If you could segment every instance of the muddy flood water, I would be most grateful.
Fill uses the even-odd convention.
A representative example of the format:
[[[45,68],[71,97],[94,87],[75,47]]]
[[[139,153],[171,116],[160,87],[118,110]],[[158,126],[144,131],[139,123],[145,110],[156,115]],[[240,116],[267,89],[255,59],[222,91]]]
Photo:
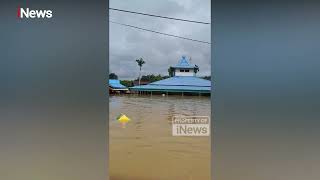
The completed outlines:
[[[172,136],[171,118],[175,115],[187,115],[210,116],[211,106],[210,97],[188,96],[167,96],[163,97],[159,95],[148,96],[128,95],[110,96],[109,127],[109,168],[110,180],[210,180],[210,137],[184,137]],[[116,119],[120,113],[127,115],[131,120],[124,129]]]

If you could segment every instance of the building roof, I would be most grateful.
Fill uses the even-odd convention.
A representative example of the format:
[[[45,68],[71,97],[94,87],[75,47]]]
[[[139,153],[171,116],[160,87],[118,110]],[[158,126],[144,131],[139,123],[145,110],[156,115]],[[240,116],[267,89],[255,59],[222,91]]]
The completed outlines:
[[[151,91],[172,92],[195,92],[206,93],[210,93],[211,89],[211,81],[192,76],[176,76],[174,77],[173,77],[158,81],[151,83],[147,85],[135,86],[130,88],[131,90],[142,91]]]
[[[190,63],[185,56],[182,56],[182,57],[179,61],[177,65],[171,67],[176,68],[185,68],[192,69],[196,67],[196,65]]]
[[[109,86],[114,89],[127,89],[127,87],[121,84],[120,81],[120,80],[113,79],[109,79]]]

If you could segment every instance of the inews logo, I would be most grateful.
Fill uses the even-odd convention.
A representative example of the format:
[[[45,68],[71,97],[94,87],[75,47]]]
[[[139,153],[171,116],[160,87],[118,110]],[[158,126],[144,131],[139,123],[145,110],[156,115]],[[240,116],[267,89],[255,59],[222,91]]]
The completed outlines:
[[[17,13],[17,18],[39,18],[37,19],[44,18],[52,18],[53,16],[52,10],[34,10],[27,8],[20,8],[20,6],[18,6]]]

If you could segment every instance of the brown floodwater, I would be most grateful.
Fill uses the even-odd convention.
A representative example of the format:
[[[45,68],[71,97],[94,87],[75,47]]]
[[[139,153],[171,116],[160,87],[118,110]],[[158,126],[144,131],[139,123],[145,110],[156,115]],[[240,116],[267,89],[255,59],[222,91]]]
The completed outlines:
[[[175,115],[187,115],[210,116],[211,106],[210,97],[188,96],[167,96],[163,97],[158,95],[149,96],[129,95],[110,96],[109,133],[109,171],[111,180],[210,180],[210,158],[211,154],[210,145],[210,137],[186,137],[172,136],[171,118]],[[124,129],[116,119],[120,113],[127,115],[131,120]]]

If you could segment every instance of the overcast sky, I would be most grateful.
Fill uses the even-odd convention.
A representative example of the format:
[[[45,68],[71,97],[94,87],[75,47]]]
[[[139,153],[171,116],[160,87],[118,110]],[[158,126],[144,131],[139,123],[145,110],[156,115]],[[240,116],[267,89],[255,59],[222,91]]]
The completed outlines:
[[[192,63],[196,64],[200,67],[199,76],[210,75],[211,63],[211,45],[166,36],[119,25],[110,23],[110,72],[116,73],[120,79],[130,79],[138,77],[139,69],[135,60],[141,57],[146,61],[142,68],[142,75],[155,74],[168,75],[167,69],[171,65],[175,65],[183,55],[192,58]],[[205,22],[211,22],[210,0],[127,0],[110,0],[110,8],[115,8],[146,13]],[[209,42],[211,38],[211,29],[210,25],[184,22],[127,13],[109,10],[110,20],[157,31]]]

